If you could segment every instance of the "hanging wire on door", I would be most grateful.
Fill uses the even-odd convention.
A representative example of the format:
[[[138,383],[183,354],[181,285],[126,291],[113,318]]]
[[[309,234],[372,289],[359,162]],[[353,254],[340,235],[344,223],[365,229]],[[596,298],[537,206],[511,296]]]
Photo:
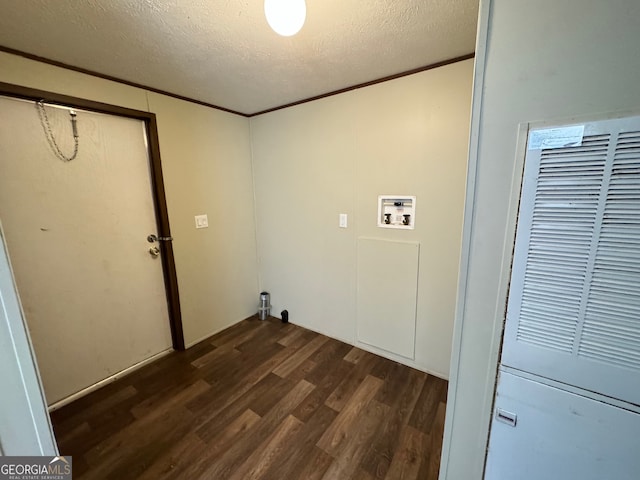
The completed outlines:
[[[57,157],[64,161],[68,162],[73,160],[77,157],[79,142],[79,134],[78,136],[76,113],[74,110],[69,110],[70,117],[71,117],[72,131],[74,139],[74,149],[71,156],[67,156],[62,152],[55,139],[45,108],[44,100],[40,100],[35,103],[46,138]]]

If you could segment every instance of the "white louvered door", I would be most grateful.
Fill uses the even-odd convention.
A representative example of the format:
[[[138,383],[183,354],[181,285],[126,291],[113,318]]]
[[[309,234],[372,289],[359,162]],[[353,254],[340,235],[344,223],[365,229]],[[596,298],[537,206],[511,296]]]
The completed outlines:
[[[640,117],[586,123],[581,146],[527,150],[502,357],[503,365],[628,402],[640,405]]]

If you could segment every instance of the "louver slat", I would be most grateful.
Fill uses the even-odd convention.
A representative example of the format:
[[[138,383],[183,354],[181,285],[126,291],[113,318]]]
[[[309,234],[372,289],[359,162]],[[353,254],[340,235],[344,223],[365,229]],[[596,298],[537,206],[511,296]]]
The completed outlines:
[[[529,236],[529,244],[518,316],[517,341],[571,354],[574,347],[584,283],[587,272],[591,243],[595,225],[599,198],[605,167],[609,143],[609,134],[585,138],[582,146],[542,151],[541,155]]]
[[[640,132],[620,133],[617,143],[595,259],[592,281],[578,351],[579,356],[629,369],[640,370]]]

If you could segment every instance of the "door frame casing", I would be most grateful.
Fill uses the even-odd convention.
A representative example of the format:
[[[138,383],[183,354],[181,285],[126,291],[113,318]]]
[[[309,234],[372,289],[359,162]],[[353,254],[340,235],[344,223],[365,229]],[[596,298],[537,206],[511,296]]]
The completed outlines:
[[[43,100],[47,103],[140,120],[144,122],[148,141],[149,161],[152,191],[158,236],[163,237],[171,237],[161,161],[156,115],[152,113],[61,94],[40,90],[8,83],[0,82],[0,95],[4,96],[36,101]],[[158,242],[160,247],[172,342],[174,350],[185,350],[185,346],[176,269],[172,241],[167,241]]]

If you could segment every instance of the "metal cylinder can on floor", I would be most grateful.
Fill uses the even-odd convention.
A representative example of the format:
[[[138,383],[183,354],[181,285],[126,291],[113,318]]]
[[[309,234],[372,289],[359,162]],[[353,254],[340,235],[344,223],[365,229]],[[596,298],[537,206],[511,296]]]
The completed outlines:
[[[260,320],[266,320],[270,314],[271,305],[270,304],[270,294],[267,292],[260,292],[260,298],[258,311],[258,315]]]

